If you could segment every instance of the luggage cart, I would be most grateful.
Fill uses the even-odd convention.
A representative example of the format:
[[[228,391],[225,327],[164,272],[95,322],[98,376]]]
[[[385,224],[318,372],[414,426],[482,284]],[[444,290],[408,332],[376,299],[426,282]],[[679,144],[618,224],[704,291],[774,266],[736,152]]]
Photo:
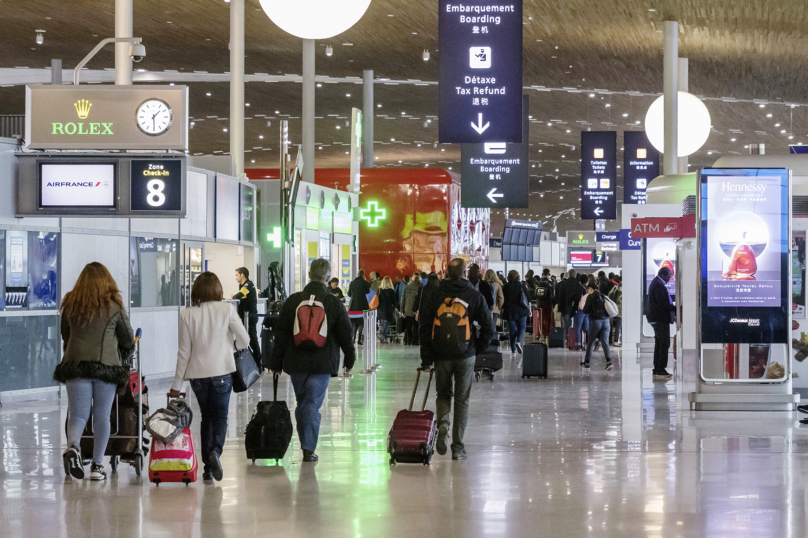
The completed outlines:
[[[135,351],[132,356],[123,360],[124,364],[129,366],[130,374],[128,391],[132,394],[134,402],[134,408],[128,407],[122,409],[121,399],[129,394],[120,395],[116,394],[111,413],[112,426],[116,429],[111,434],[104,454],[110,457],[110,464],[112,471],[116,471],[120,462],[129,463],[135,470],[136,476],[141,476],[145,465],[145,459],[149,449],[144,443],[143,421],[144,417],[144,408],[148,411],[148,406],[145,402],[144,382],[140,350],[140,339],[143,331],[138,327],[135,337]],[[93,445],[92,414],[81,437],[80,448],[84,466],[90,465]],[[136,425],[131,432],[122,431],[126,422],[125,412],[130,411],[129,421],[131,426],[131,413],[134,409],[134,421]],[[69,414],[64,427],[67,429]],[[136,381],[132,380],[136,375]]]

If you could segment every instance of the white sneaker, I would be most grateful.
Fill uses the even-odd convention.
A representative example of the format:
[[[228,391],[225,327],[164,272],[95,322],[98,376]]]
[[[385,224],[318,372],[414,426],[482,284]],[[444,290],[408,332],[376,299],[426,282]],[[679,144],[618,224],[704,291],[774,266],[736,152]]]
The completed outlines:
[[[108,479],[103,465],[97,465],[93,463],[91,469],[90,480],[97,481],[102,481]]]
[[[516,343],[515,346],[516,349],[518,354],[523,354],[523,348],[521,343]]]

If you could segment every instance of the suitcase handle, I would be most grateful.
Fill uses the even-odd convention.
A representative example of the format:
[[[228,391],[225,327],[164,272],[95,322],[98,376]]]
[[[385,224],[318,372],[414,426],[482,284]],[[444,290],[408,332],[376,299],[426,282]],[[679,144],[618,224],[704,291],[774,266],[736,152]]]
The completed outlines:
[[[412,408],[420,379],[420,376],[422,369],[418,367],[417,371],[417,375],[415,384],[410,403],[407,411],[412,411]],[[422,405],[421,411],[424,411],[427,401],[433,375],[434,370],[429,370],[429,377],[427,386]]]
[[[280,374],[276,372],[276,373],[273,374],[273,401],[277,402],[278,400],[277,399],[278,385]]]
[[[180,392],[180,396],[178,396],[182,399],[185,399],[187,395],[185,392]],[[170,397],[170,393],[167,393],[167,405],[169,404],[171,399]]]

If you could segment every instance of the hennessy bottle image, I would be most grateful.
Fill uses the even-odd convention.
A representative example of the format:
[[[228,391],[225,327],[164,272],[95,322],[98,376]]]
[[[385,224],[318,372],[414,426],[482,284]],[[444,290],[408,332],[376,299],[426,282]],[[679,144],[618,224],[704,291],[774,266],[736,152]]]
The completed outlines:
[[[756,257],[752,248],[746,243],[746,232],[743,233],[744,240],[738,244],[733,248],[728,269],[721,277],[725,280],[755,280],[754,275],[757,270]]]

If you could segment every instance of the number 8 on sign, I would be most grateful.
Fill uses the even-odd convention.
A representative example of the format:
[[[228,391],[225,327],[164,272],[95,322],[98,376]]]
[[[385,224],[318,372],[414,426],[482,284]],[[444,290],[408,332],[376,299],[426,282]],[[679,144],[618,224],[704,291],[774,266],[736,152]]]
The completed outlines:
[[[147,188],[149,192],[147,196],[147,201],[150,206],[157,207],[161,206],[166,202],[166,197],[163,192],[165,189],[165,184],[162,180],[155,179],[148,181]]]

